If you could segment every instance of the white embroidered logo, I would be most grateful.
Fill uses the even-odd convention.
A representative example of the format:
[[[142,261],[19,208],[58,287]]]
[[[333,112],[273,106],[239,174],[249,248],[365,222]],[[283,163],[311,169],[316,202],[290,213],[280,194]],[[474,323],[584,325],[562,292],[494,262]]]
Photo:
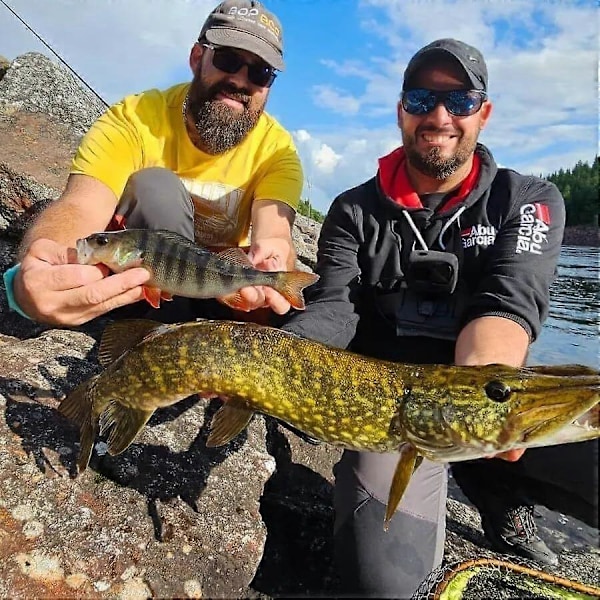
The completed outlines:
[[[551,222],[550,217],[550,213],[547,205],[539,203],[532,203],[521,206],[520,213],[520,223],[515,252],[518,254],[525,252],[540,255],[542,252],[542,245],[547,243],[547,233]]]
[[[475,246],[489,246],[494,243],[497,232],[494,226],[490,225],[485,226],[480,224],[478,224],[461,231],[461,236],[463,248],[469,248]]]

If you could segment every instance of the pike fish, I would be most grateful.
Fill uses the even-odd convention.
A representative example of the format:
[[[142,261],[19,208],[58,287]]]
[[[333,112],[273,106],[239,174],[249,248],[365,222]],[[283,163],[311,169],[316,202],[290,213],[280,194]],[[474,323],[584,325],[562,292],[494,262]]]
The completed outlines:
[[[180,234],[165,230],[128,229],[120,231],[95,233],[85,238],[77,240],[77,261],[81,264],[103,264],[116,273],[135,267],[143,267],[151,273],[152,277],[144,287],[144,298],[155,308],[159,308],[161,299],[169,300],[175,295],[193,298],[210,298],[221,297],[222,301],[235,309],[243,310],[247,308],[239,292],[240,288],[247,286],[268,286],[279,292],[295,309],[303,309],[305,305],[302,290],[318,280],[318,275],[301,271],[282,271],[268,272],[255,269],[242,248],[230,248],[216,254],[195,244]]]
[[[245,428],[256,411],[281,419],[311,436],[343,448],[381,452],[400,451],[400,458],[391,486],[384,526],[389,522],[421,457],[446,462],[472,459],[512,449],[572,442],[600,437],[598,406],[600,391],[600,371],[577,365],[512,368],[504,365],[466,366],[402,364],[365,357],[309,340],[278,329],[250,323],[205,320],[169,325],[144,320],[114,321],[106,328],[99,349],[99,361],[106,369],[80,385],[60,403],[59,411],[80,426],[79,472],[87,467],[96,434],[108,432],[108,453],[118,455],[130,445],[158,407],[169,406],[195,393],[205,397],[218,396],[225,400],[211,422],[207,446],[225,445]]]

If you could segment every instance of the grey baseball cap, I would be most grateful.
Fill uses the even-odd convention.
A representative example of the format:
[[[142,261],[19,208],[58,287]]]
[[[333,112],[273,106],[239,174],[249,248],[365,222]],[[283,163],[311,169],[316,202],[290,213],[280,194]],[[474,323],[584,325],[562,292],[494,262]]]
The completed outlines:
[[[284,70],[282,27],[277,17],[266,9],[260,2],[253,0],[226,0],[217,6],[208,16],[199,35],[199,39],[205,38],[209,43],[241,49],[254,53],[274,68],[280,71]]]
[[[407,66],[404,73],[404,77],[403,90],[410,89],[411,81],[417,73],[420,68],[436,53],[444,53],[451,56],[456,59],[463,68],[469,79],[474,89],[487,91],[488,79],[487,67],[481,52],[474,47],[455,39],[447,38],[437,40],[423,47],[412,57]]]

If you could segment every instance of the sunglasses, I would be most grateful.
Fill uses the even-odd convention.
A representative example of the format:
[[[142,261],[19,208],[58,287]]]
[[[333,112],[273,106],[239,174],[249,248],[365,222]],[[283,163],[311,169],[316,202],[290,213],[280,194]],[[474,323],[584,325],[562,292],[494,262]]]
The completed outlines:
[[[479,90],[465,90],[437,91],[421,88],[408,90],[403,92],[401,101],[403,109],[408,113],[412,115],[424,115],[430,113],[441,102],[449,113],[455,116],[469,116],[475,114],[480,110],[482,105],[487,99],[487,94]]]
[[[216,47],[210,44],[203,43],[202,45],[207,48],[212,50],[212,63],[214,67],[223,72],[230,74],[237,73],[242,67],[247,66],[248,80],[255,85],[261,87],[271,87],[277,75],[273,67],[261,61],[260,63],[250,63],[245,61],[239,54],[229,47]]]

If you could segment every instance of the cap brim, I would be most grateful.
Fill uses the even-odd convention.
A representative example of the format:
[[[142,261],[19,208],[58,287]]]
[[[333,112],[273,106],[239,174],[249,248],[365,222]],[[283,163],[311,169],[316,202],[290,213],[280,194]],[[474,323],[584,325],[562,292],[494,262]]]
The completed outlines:
[[[229,28],[215,27],[208,30],[205,35],[206,39],[211,43],[245,50],[257,55],[274,68],[280,71],[284,71],[285,67],[282,55],[272,46],[263,40],[257,37],[242,31]]]

